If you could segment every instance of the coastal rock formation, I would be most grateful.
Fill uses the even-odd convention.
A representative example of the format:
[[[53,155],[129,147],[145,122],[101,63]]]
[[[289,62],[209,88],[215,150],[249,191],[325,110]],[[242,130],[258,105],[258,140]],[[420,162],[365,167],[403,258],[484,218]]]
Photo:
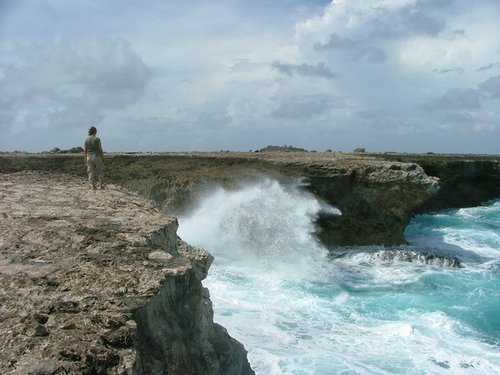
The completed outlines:
[[[341,210],[341,217],[324,210],[318,218],[318,238],[340,256],[343,250],[337,246],[370,244],[391,245],[404,243],[404,229],[414,213],[446,207],[460,207],[500,197],[499,161],[493,157],[483,158],[407,155],[387,155],[287,152],[261,152],[257,153],[169,154],[124,154],[106,155],[106,177],[111,184],[106,191],[91,191],[86,184],[82,155],[62,154],[0,154],[0,281],[0,374],[160,374],[252,374],[243,346],[229,336],[224,328],[214,323],[209,293],[201,284],[213,259],[207,251],[189,246],[176,236],[177,220],[159,213],[178,214],[190,209],[205,190],[214,185],[236,190],[245,182],[270,177],[284,183],[302,178],[302,186],[318,198]],[[413,255],[382,252],[378,256],[414,259]],[[421,260],[427,262],[445,262],[432,256]]]
[[[326,244],[330,246],[370,245],[395,245],[405,243],[404,231],[410,220],[412,212],[436,194],[439,189],[439,179],[427,176],[421,167],[414,163],[395,163],[379,162],[373,160],[369,163],[353,163],[347,167],[338,167],[332,166],[326,170],[323,166],[314,168],[308,166],[308,179],[310,183],[310,188],[321,198],[341,211],[342,215],[333,215],[326,212],[320,215],[318,220],[321,230],[318,234],[319,238]]]
[[[474,156],[467,155],[461,156],[454,155],[445,157],[433,154],[426,155],[386,155],[385,158],[393,160],[404,161],[411,160],[421,166],[427,175],[439,177],[440,181],[440,188],[438,192],[419,209],[419,212],[426,212],[449,208],[470,207],[477,206],[489,200],[495,199],[500,197],[500,157]]]
[[[351,155],[304,153],[259,153],[257,157],[238,154],[180,156],[176,155],[140,156],[118,156],[113,159],[113,167],[120,171],[125,170],[116,163],[126,161],[128,170],[133,170],[133,177],[119,183],[154,199],[164,211],[180,214],[198,200],[198,194],[214,184],[220,185],[228,189],[236,189],[243,183],[260,179],[264,176],[269,176],[285,184],[293,180],[301,180],[304,188],[321,200],[341,210],[341,216],[324,211],[316,220],[320,228],[316,236],[328,247],[356,245],[391,245],[404,243],[404,231],[414,211],[437,193],[439,188],[439,180],[426,174],[422,168],[415,163],[379,160],[375,158]]]
[[[272,151],[249,153],[233,153],[227,152],[213,153],[113,154],[106,157],[106,178],[112,182],[137,192],[155,201],[160,210],[169,214],[180,215],[191,209],[203,193],[214,185],[219,185],[227,189],[236,189],[247,181],[256,181],[264,176],[273,178],[283,183],[293,180],[302,179],[304,187],[318,198],[341,210],[341,216],[323,212],[317,220],[320,228],[318,238],[328,247],[356,245],[392,245],[405,243],[404,230],[414,214],[449,207],[461,207],[480,204],[486,200],[500,197],[500,169],[498,156],[388,154],[357,154]],[[0,171],[40,170],[74,174],[84,177],[83,159],[81,155],[60,154],[46,155],[0,154]]]
[[[243,346],[229,336],[225,329],[214,323],[209,293],[201,284],[212,262],[212,256],[204,250],[187,245],[176,235],[177,219],[163,215],[145,198],[112,185],[105,191],[91,191],[83,179],[55,173],[22,172],[2,175],[0,182],[0,249],[0,374],[11,374],[252,374]]]

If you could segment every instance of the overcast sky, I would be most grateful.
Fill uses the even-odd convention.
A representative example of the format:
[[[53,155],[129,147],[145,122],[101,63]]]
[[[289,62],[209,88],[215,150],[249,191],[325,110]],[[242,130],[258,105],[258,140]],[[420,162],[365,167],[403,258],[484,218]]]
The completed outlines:
[[[291,145],[312,150],[352,151],[355,147],[364,147],[369,151],[484,153],[500,154],[500,0],[169,0],[0,0],[0,150],[42,151],[57,147],[65,149],[83,144],[89,126],[96,125],[106,151],[183,151],[254,150],[270,145]]]

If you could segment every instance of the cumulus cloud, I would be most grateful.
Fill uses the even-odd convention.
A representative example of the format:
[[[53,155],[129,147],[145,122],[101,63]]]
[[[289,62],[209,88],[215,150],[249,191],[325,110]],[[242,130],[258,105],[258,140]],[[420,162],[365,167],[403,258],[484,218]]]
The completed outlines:
[[[383,63],[386,59],[386,54],[382,49],[372,46],[367,42],[359,40],[354,40],[348,37],[340,37],[337,33],[332,33],[330,36],[328,41],[324,43],[319,42],[314,44],[313,47],[316,51],[320,52],[332,50],[344,51],[347,55],[347,60],[353,60],[355,61],[362,60],[373,63]]]
[[[299,65],[286,63],[278,61],[274,61],[271,66],[276,70],[281,73],[289,76],[298,75],[308,77],[318,77],[328,79],[333,79],[338,77],[338,74],[332,72],[328,66],[323,62],[321,62],[316,65],[301,64]]]
[[[474,39],[479,37],[476,33],[476,19],[493,19],[494,10],[488,10],[478,5],[464,11],[469,5],[462,0],[442,1],[412,0],[388,1],[384,0],[362,1],[352,1],[342,0],[333,2],[327,7],[323,16],[298,24],[298,34],[302,40],[309,43],[314,51],[330,58],[325,60],[332,66],[331,60],[350,62],[383,63],[399,63],[406,68],[428,69],[428,72],[441,73],[463,73],[467,68],[468,59],[481,61],[493,41],[490,36],[482,40],[482,48]],[[483,18],[482,11],[491,13]],[[356,67],[346,67],[351,70]],[[344,73],[336,67],[339,72]],[[483,31],[489,34],[488,30]]]
[[[451,13],[455,13],[458,0],[442,1],[414,0],[388,1],[384,0],[361,1],[339,0],[331,3],[327,8],[324,16],[320,19],[321,28],[327,30],[331,24],[345,27],[335,27],[343,33],[340,37],[334,34],[330,35],[330,40],[322,45],[318,44],[315,48],[348,47],[358,44],[365,44],[370,41],[381,40],[404,39],[408,37],[423,36],[435,37],[447,29],[447,19]],[[305,29],[310,28],[311,23],[308,19],[309,25],[307,22],[302,24]],[[350,34],[352,38],[345,37]]]
[[[428,150],[430,143],[436,150],[498,152],[499,129],[494,128],[500,118],[497,100],[500,96],[498,45],[500,6],[497,0],[387,0],[281,1],[271,10],[267,1],[246,2],[242,0],[196,0],[194,4],[180,1],[151,0],[146,7],[138,7],[129,2],[67,2],[43,0],[44,7],[28,2],[0,1],[0,11],[0,52],[0,148],[40,149],[39,140],[47,132],[46,142],[78,140],[90,122],[95,121],[104,140],[117,151],[134,147],[161,150],[163,146],[176,150],[237,148],[246,150],[273,143],[297,144],[294,139],[307,140],[311,148],[332,148],[350,150],[360,145],[373,150],[395,149]],[[333,125],[337,131],[333,140],[329,139]],[[455,136],[451,129],[462,129]]]
[[[384,38],[398,38],[416,35],[424,35],[435,36],[446,29],[446,19],[443,12],[449,12],[456,1],[436,1],[418,0],[420,1],[394,2],[387,3],[373,10],[376,14],[368,24],[371,35],[378,36]]]
[[[131,48],[130,43],[120,38],[113,39],[101,38],[69,43],[60,37],[47,47],[43,47],[36,45],[17,51],[18,57],[22,63],[8,64],[3,68],[3,76],[0,80],[0,97],[4,98],[0,103],[3,115],[9,117],[9,112],[15,113],[23,108],[32,122],[49,126],[80,126],[88,123],[90,119],[96,120],[102,118],[104,110],[112,108],[122,108],[130,105],[139,100],[151,78],[152,71]]]
[[[430,11],[428,6],[424,6],[421,1],[413,2],[406,4],[375,1],[368,6],[365,13],[355,4],[348,4],[342,1],[340,6],[345,7],[347,28],[343,33],[351,31],[352,36],[342,36],[337,33],[330,34],[326,42],[318,42],[313,45],[314,50],[321,52],[333,50],[346,52],[347,60],[362,61],[374,63],[384,63],[387,58],[384,45],[392,40],[400,40],[410,36],[423,35],[435,35],[445,29],[445,23],[443,18],[437,16]],[[357,26],[355,32],[352,31],[351,23]],[[336,4],[332,4],[331,8],[335,8]]]

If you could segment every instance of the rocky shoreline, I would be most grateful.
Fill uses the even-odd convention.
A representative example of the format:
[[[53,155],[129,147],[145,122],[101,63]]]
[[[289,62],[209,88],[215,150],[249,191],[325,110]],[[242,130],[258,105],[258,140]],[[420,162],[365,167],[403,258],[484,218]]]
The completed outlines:
[[[108,185],[106,191],[91,191],[83,179],[68,175],[43,172],[21,172],[1,175],[0,188],[1,233],[0,274],[0,373],[5,374],[205,374],[252,374],[243,346],[228,335],[224,328],[214,323],[209,293],[201,285],[213,258],[207,251],[189,246],[177,236],[177,219],[159,213],[149,200],[114,185]]]
[[[3,286],[0,293],[0,373],[5,374],[253,374],[243,346],[228,335],[224,328],[214,323],[209,293],[201,284],[213,259],[207,251],[191,247],[176,236],[177,222],[174,216],[187,211],[215,184],[230,190],[265,176],[286,183],[300,179],[304,188],[319,199],[341,210],[341,216],[324,212],[319,215],[317,237],[333,252],[341,246],[375,245],[396,245],[404,243],[404,229],[414,214],[449,207],[464,207],[500,197],[500,159],[494,156],[381,154],[373,155],[297,152],[290,153],[271,152],[267,153],[221,153],[111,154],[106,157],[106,177],[109,183],[107,191],[91,191],[86,185],[82,154],[0,154],[0,212],[0,278]]]
[[[363,154],[300,152],[267,152],[251,153],[220,152],[216,153],[123,153],[106,155],[106,179],[153,200],[161,211],[169,215],[178,216],[190,210],[207,190],[216,185],[229,189],[236,189],[242,184],[260,179],[264,176],[286,183],[292,180],[301,180],[303,187],[319,199],[337,208],[342,212],[341,216],[322,213],[317,221],[319,229],[317,235],[326,247],[369,245],[396,245],[405,243],[404,232],[413,214],[453,207],[463,207],[479,205],[483,202],[500,197],[500,157],[492,155],[450,155],[428,154]],[[0,159],[0,172],[6,173],[27,170],[47,171],[72,174],[85,178],[82,154],[1,154]]]

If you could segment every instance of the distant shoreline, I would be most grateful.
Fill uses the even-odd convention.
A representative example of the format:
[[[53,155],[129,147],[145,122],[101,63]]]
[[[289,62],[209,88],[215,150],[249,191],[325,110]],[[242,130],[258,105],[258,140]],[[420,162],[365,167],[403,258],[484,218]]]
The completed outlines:
[[[358,158],[373,157],[382,158],[387,157],[391,159],[395,157],[399,157],[410,158],[414,157],[423,158],[457,158],[461,159],[465,158],[495,160],[500,158],[500,154],[458,153],[448,153],[430,152],[420,153],[392,151],[380,152],[355,152],[333,151],[114,151],[105,153],[106,155],[149,156],[153,155],[164,156],[184,156],[219,157],[224,156],[257,157],[261,155],[267,156],[294,155],[309,155],[308,159],[312,155],[318,155],[319,159],[333,155],[337,156],[360,157]],[[0,151],[0,156],[52,156],[63,155],[68,156],[75,155],[82,156],[82,152],[70,152],[62,150],[61,152],[57,152],[43,151],[39,152],[19,151]]]

